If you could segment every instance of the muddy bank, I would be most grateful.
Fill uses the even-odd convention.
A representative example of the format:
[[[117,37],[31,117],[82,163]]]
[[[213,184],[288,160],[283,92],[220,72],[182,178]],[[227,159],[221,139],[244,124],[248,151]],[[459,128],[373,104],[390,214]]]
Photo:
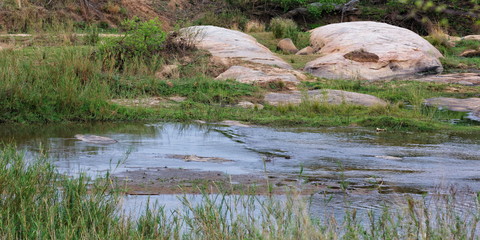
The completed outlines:
[[[112,176],[116,183],[122,186],[126,194],[133,195],[189,194],[211,193],[248,194],[264,195],[275,194],[285,194],[291,192],[302,195],[310,195],[319,193],[324,194],[352,194],[356,195],[369,194],[408,193],[421,194],[426,192],[412,187],[404,187],[392,185],[379,179],[371,178],[365,180],[357,179],[342,179],[342,176],[336,176],[328,174],[320,175],[287,174],[281,175],[266,172],[255,174],[241,174],[229,175],[219,171],[207,171],[191,170],[178,168],[158,167],[159,168],[135,169],[119,173]]]

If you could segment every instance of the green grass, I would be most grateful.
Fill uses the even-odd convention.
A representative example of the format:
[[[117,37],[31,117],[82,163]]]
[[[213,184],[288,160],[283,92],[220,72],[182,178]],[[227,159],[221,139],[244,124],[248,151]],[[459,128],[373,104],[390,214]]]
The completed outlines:
[[[426,37],[433,45],[439,49],[444,56],[441,61],[447,73],[452,72],[458,72],[467,71],[470,69],[480,69],[480,57],[470,57],[468,58],[459,56],[463,51],[471,49],[478,49],[480,46],[480,42],[472,40],[462,40],[456,43],[455,47],[452,47],[445,43],[440,42],[443,40],[437,40],[432,37]]]
[[[162,56],[148,60],[134,59],[126,62],[122,72],[110,67],[95,52],[97,48],[86,46],[76,47],[27,47],[20,50],[6,50],[0,52],[0,122],[41,123],[52,122],[158,120],[171,121],[190,121],[199,119],[209,121],[218,121],[228,119],[238,120],[256,124],[276,126],[349,126],[386,127],[390,130],[405,130],[428,131],[443,130],[466,131],[479,131],[479,126],[467,121],[454,125],[449,123],[449,119],[462,119],[464,114],[455,113],[423,107],[423,99],[439,96],[470,97],[478,95],[479,87],[455,87],[460,93],[450,92],[452,85],[403,81],[396,81],[384,83],[371,83],[355,81],[325,80],[304,83],[300,89],[337,89],[371,94],[391,102],[387,107],[365,107],[346,105],[335,106],[319,103],[305,103],[298,106],[266,106],[264,110],[238,108],[233,106],[238,102],[245,100],[262,104],[264,94],[267,89],[231,81],[217,81],[208,76],[208,57],[202,53],[194,55],[194,61],[187,64],[180,64],[180,79],[159,79],[154,76],[164,63]],[[187,98],[186,102],[161,105],[148,108],[122,106],[110,103],[110,99],[130,99],[150,97],[168,97],[170,96],[182,96]]]
[[[205,192],[198,202],[193,202],[186,196],[180,198],[181,205],[176,211],[166,211],[163,206],[156,205],[148,207],[135,218],[119,211],[120,203],[123,196],[121,182],[118,186],[109,174],[92,180],[82,174],[77,177],[69,177],[59,174],[44,155],[29,160],[12,146],[1,145],[0,150],[0,232],[0,238],[5,239],[479,239],[478,226],[480,215],[480,194],[463,196],[453,191],[446,194],[424,196],[424,198],[408,196],[398,198],[399,206],[385,205],[380,212],[367,211],[365,218],[355,209],[345,208],[343,220],[336,220],[333,214],[327,214],[323,217],[315,218],[309,214],[308,199],[292,192],[280,200],[275,196],[267,196],[260,198],[255,195],[229,195],[225,193],[212,195]],[[471,207],[464,211],[458,211],[457,207],[462,205],[464,201],[470,201]]]

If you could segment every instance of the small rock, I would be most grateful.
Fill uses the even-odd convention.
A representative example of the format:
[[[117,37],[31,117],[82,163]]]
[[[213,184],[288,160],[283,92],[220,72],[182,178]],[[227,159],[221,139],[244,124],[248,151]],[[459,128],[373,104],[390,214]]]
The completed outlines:
[[[237,106],[242,108],[263,109],[264,107],[263,105],[259,104],[255,104],[251,102],[246,101],[242,101],[237,104]]]
[[[119,142],[115,140],[107,137],[98,136],[94,135],[84,135],[78,134],[74,136],[74,137],[79,140],[90,143],[105,144],[109,144],[116,143]]]
[[[169,100],[176,102],[182,102],[186,100],[187,99],[186,97],[176,96],[171,96],[173,97],[168,97]]]
[[[387,130],[388,129],[376,128],[376,132],[386,132]]]
[[[463,37],[460,39],[465,40],[480,41],[480,35],[468,35]]]
[[[201,120],[194,120],[193,122],[200,124],[205,124],[208,122]]]
[[[382,158],[388,160],[402,160],[402,159],[401,157],[387,156],[374,156],[377,158]]]
[[[161,70],[155,74],[156,77],[160,79],[179,78],[179,69],[178,65],[164,65]]]
[[[277,48],[283,51],[284,53],[289,54],[294,54],[298,52],[298,49],[290,38],[286,38],[281,40],[280,40],[277,45]]]
[[[218,124],[230,126],[245,127],[251,127],[248,125],[246,125],[238,121],[230,120],[225,120],[221,122]]]
[[[310,55],[314,53],[314,49],[310,46],[308,46],[300,50],[295,54],[297,55]]]
[[[268,103],[272,105],[277,105],[288,104],[299,105],[302,101],[306,100],[338,105],[343,103],[356,105],[371,106],[379,105],[381,106],[385,106],[388,104],[384,101],[374,96],[365,94],[344,91],[338,90],[331,90],[328,89],[324,90],[311,90],[304,93],[299,91],[292,91],[288,93],[267,93],[264,100]]]
[[[480,57],[480,50],[476,49],[477,50],[473,49],[469,49],[464,51],[458,56],[463,57],[469,57],[467,58],[474,57]]]

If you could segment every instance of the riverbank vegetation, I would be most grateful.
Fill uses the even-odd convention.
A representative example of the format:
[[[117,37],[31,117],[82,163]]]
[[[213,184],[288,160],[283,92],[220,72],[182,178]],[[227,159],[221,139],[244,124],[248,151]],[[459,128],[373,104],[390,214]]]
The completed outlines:
[[[311,217],[308,198],[297,195],[293,192],[282,199],[272,196],[240,195],[217,194],[211,195],[206,192],[196,201],[187,195],[179,197],[180,207],[174,210],[168,210],[151,202],[141,210],[130,213],[122,211],[123,192],[121,183],[116,184],[108,173],[93,180],[80,173],[77,177],[68,177],[59,173],[48,160],[48,156],[42,155],[32,159],[27,158],[13,146],[2,145],[0,149],[0,194],[0,238],[11,239],[203,239],[479,239],[478,225],[480,218],[480,195],[468,194],[464,196],[460,193],[419,196],[399,195],[399,205],[385,205],[382,209],[363,212],[355,209],[346,207],[343,213],[328,211],[328,201],[325,201],[325,216],[319,218]]]
[[[227,1],[208,8],[195,19],[177,19],[168,14],[169,19],[161,18],[145,21],[131,17],[133,9],[142,9],[152,14],[141,18],[148,19],[169,7],[158,3],[162,8],[153,8],[147,4],[139,2],[98,1],[93,4],[88,1],[78,7],[73,0],[61,2],[27,1],[7,1],[0,8],[4,9],[1,32],[30,32],[34,35],[0,35],[0,77],[0,123],[38,123],[76,121],[120,121],[143,120],[183,121],[202,120],[214,122],[229,119],[240,120],[248,123],[277,126],[360,126],[398,130],[433,131],[437,130],[478,131],[479,125],[465,118],[466,114],[447,111],[425,106],[424,99],[435,97],[478,97],[480,87],[407,81],[373,82],[317,79],[312,77],[298,87],[300,91],[316,89],[336,89],[371,94],[389,102],[387,107],[363,107],[344,104],[331,105],[306,101],[299,106],[287,105],[275,107],[264,103],[263,96],[268,92],[282,91],[287,88],[282,83],[265,86],[252,86],[232,81],[220,81],[213,78],[225,70],[211,59],[208,53],[195,49],[191,43],[176,41],[177,31],[165,31],[194,24],[209,24],[245,30],[298,70],[317,56],[287,55],[277,50],[276,44],[283,37],[291,37],[298,47],[308,46],[309,34],[303,31],[329,20],[329,16],[338,20],[339,14],[337,7],[348,2],[343,0],[323,1],[316,5],[308,1]],[[464,50],[478,48],[479,42],[463,40],[452,46],[441,28],[451,33],[445,22],[438,22],[435,33],[417,24],[410,25],[423,34],[431,33],[428,38],[445,56],[443,63],[447,72],[460,72],[480,68],[478,58],[457,57]],[[418,1],[412,5],[410,1],[392,1],[383,4],[361,2],[358,6],[363,17],[370,20],[387,12],[400,17],[414,11],[416,15],[432,19],[438,12],[450,9],[451,4],[445,1]],[[308,11],[304,22],[298,21],[297,17],[259,19],[253,10],[272,9],[282,16],[304,6]],[[474,2],[467,2],[458,7],[456,14],[476,15],[477,7],[469,8]],[[246,109],[236,106],[241,100],[266,105],[263,109],[258,108]],[[186,6],[184,14],[193,13],[195,9]],[[168,65],[176,65],[165,74],[162,73]],[[417,18],[411,17],[402,23],[415,22]],[[219,14],[213,14],[215,7],[222,8]],[[102,31],[121,34],[102,35]],[[464,13],[460,13],[462,9],[470,9]],[[38,17],[44,20],[34,22]],[[464,22],[472,23],[470,18]],[[63,9],[63,15],[58,12]]]
[[[264,94],[268,91],[283,91],[282,85],[253,86],[232,81],[213,80],[212,64],[207,53],[196,50],[187,50],[177,54],[162,52],[147,59],[141,55],[120,59],[102,53],[102,47],[88,45],[85,36],[78,36],[78,46],[66,46],[62,43],[54,42],[53,46],[34,46],[9,49],[0,52],[0,77],[3,83],[0,87],[0,122],[15,123],[38,123],[72,121],[111,121],[144,120],[187,121],[197,120],[216,121],[232,119],[258,124],[281,126],[360,126],[386,128],[393,130],[417,130],[422,131],[445,130],[474,131],[479,127],[464,118],[464,114],[451,112],[425,106],[422,101],[427,98],[440,96],[463,97],[476,97],[480,87],[407,81],[371,82],[320,79],[303,83],[299,88],[303,91],[314,89],[337,89],[371,94],[388,101],[388,106],[371,108],[348,105],[334,105],[306,102],[298,106],[287,105],[278,107],[266,105],[264,109],[245,109],[235,106],[239,101],[247,101],[262,104]],[[159,78],[156,74],[166,65],[172,62],[179,65],[178,74],[170,78]],[[123,99],[127,102],[136,99],[154,99],[161,104],[149,105],[120,104],[113,99]],[[170,97],[185,97],[184,101],[180,102],[169,100]],[[450,123],[451,119],[462,119],[455,126]],[[100,41],[106,41],[103,36]]]

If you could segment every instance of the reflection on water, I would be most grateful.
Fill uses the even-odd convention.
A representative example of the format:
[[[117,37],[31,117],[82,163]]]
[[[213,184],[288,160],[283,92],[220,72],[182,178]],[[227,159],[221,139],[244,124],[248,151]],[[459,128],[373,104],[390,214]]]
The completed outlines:
[[[73,174],[80,170],[95,175],[109,170],[118,172],[141,168],[160,167],[223,171],[230,174],[266,172],[281,174],[298,174],[302,168],[306,182],[325,181],[343,181],[358,188],[376,186],[385,188],[378,193],[406,192],[421,193],[425,191],[429,192],[437,186],[446,185],[468,186],[474,191],[480,191],[480,136],[474,134],[414,133],[375,132],[361,128],[334,128],[304,129],[292,128],[276,129],[261,127],[230,127],[210,125],[162,123],[151,124],[139,123],[92,123],[88,124],[76,124],[33,126],[18,126],[4,125],[0,126],[0,141],[12,142],[29,155],[35,154],[42,149],[46,150],[60,171]],[[118,143],[107,145],[95,144],[79,141],[74,138],[74,134],[92,134],[116,139]],[[171,155],[191,155],[224,158],[233,161],[220,163],[208,162],[186,162]],[[358,202],[371,202],[367,196],[363,196]],[[374,199],[382,199],[376,195]]]

